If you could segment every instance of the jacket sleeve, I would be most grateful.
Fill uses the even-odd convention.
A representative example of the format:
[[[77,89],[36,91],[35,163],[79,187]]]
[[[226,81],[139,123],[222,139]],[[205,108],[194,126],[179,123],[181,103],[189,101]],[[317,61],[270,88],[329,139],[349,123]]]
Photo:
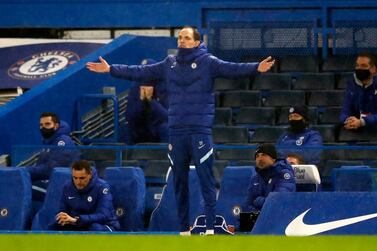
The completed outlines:
[[[355,104],[354,103],[355,101],[353,97],[354,95],[352,89],[352,87],[354,84],[352,80],[349,80],[347,83],[347,88],[345,92],[345,95],[342,107],[342,110],[339,119],[341,123],[344,123],[346,119],[352,115],[352,108]]]
[[[256,207],[254,203],[255,199],[261,196],[262,195],[261,191],[260,186],[261,185],[257,176],[258,175],[254,175],[251,179],[251,181],[248,188],[248,193],[246,201],[243,207],[243,210],[246,211],[251,212],[255,212],[259,211],[259,208]],[[259,186],[253,184],[258,183],[259,183]]]
[[[364,117],[365,125],[368,126],[373,126],[377,124],[377,114],[370,114],[372,115],[368,115],[367,117]]]
[[[114,64],[110,66],[110,74],[115,77],[125,79],[142,83],[150,83],[157,82],[164,80],[164,65],[166,60],[154,64],[148,65],[126,65]]]
[[[152,112],[152,116],[155,118],[158,118],[158,120],[163,121],[167,121],[168,119],[168,112],[167,110],[161,103],[154,99],[152,99],[150,103],[151,105]]]
[[[98,200],[97,208],[95,212],[91,214],[85,214],[79,215],[79,219],[77,223],[78,226],[86,226],[95,223],[105,224],[112,220],[114,207],[113,209],[113,201],[109,186],[107,184],[106,186],[102,186],[100,194]]]
[[[257,74],[257,69],[259,65],[259,63],[237,63],[224,61],[217,58],[213,56],[211,56],[211,71],[212,77],[216,78],[217,77],[232,78],[241,77],[245,77]]]

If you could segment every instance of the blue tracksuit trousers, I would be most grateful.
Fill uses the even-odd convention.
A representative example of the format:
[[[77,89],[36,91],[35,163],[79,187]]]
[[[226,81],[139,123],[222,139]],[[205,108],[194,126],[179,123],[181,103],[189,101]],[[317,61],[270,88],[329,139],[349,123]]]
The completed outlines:
[[[176,135],[170,135],[169,143],[169,156],[172,166],[174,177],[175,194],[178,212],[178,216],[180,224],[180,231],[188,231],[190,226],[189,221],[189,168],[191,160],[193,160],[199,179],[201,186],[202,195],[204,199],[205,205],[206,223],[207,229],[214,229],[215,215],[216,196],[215,181],[212,168],[213,164],[213,149],[212,136],[208,134],[192,133],[189,132]]]

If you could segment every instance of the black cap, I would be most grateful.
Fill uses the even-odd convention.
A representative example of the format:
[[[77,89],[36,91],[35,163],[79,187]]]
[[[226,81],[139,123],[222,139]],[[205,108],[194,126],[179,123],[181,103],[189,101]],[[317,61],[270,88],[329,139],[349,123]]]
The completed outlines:
[[[258,146],[255,152],[255,159],[258,153],[263,153],[268,155],[274,159],[277,159],[277,154],[275,146],[272,144],[262,144]]]
[[[297,113],[297,114],[301,115],[304,119],[308,121],[309,119],[309,111],[307,106],[303,105],[295,105],[297,106],[293,106],[289,108],[289,114]]]

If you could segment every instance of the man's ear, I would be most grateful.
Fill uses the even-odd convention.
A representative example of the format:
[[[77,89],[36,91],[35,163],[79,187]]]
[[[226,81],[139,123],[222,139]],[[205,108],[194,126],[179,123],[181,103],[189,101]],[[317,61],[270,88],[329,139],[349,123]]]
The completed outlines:
[[[198,47],[200,45],[201,41],[200,40],[196,40],[198,41],[195,41],[194,45],[196,46],[194,47]]]
[[[56,123],[55,126],[56,131],[60,126],[60,123]]]

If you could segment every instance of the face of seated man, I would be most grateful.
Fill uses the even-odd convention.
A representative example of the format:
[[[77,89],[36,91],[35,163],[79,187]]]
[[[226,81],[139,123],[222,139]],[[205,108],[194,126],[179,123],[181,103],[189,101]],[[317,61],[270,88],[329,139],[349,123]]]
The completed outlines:
[[[262,169],[267,169],[271,167],[275,162],[275,159],[274,159],[270,156],[264,153],[258,153],[256,156],[256,164],[257,168]]]
[[[92,173],[88,173],[85,169],[79,170],[72,169],[72,177],[75,187],[79,190],[81,190],[85,188],[89,183],[92,177]]]

